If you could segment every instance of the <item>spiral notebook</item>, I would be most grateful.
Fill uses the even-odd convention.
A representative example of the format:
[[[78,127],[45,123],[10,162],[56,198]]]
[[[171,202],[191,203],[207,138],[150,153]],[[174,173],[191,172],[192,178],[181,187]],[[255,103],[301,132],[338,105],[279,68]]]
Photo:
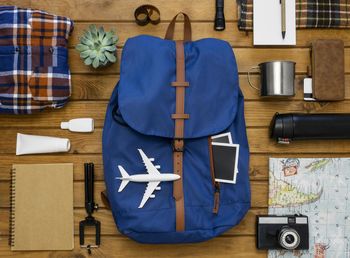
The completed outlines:
[[[28,250],[72,250],[74,246],[73,196],[73,164],[14,164],[11,173],[11,190],[10,201],[11,205],[10,226],[10,240],[11,250],[15,251]]]

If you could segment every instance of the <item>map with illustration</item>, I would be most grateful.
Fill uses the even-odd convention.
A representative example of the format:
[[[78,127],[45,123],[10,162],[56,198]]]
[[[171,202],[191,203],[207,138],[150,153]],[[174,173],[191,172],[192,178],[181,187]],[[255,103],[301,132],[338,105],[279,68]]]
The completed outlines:
[[[282,251],[269,251],[268,258],[292,258],[296,257],[301,258],[350,258],[350,158],[270,158],[269,163],[269,214],[280,215],[284,215],[303,214],[309,216],[310,244],[310,249],[307,251],[296,251],[292,252]]]

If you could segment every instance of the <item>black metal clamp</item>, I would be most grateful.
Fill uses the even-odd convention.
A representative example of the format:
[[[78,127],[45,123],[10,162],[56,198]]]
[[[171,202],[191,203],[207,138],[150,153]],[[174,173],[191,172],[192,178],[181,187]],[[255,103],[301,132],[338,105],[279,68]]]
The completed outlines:
[[[100,221],[96,220],[92,215],[93,212],[98,209],[98,205],[94,201],[94,163],[84,163],[85,189],[85,208],[88,215],[84,220],[80,221],[79,225],[79,229],[80,245],[83,248],[87,248],[89,254],[91,254],[91,248],[95,248],[99,247],[100,243],[100,239],[101,225]],[[90,244],[86,245],[84,243],[84,233],[85,227],[95,227],[96,233],[95,241],[95,245]]]

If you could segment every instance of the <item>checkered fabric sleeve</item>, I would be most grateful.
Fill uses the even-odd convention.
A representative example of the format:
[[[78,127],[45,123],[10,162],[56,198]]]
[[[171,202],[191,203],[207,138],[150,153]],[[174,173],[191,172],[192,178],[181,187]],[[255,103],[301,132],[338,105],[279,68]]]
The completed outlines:
[[[350,0],[296,0],[296,28],[350,28]],[[244,30],[248,31],[253,29],[253,0],[237,0],[239,12],[238,26],[240,30]]]
[[[68,100],[71,94],[71,77],[68,62],[68,51],[67,49],[68,39],[73,29],[73,22],[68,18],[49,14],[43,11],[20,8],[13,6],[0,6],[0,113],[15,114],[30,114],[48,108],[59,108],[64,106]]]
[[[238,26],[240,30],[244,30],[248,31],[253,29],[253,0],[239,0],[237,1],[238,9],[238,15],[239,17],[238,22]]]

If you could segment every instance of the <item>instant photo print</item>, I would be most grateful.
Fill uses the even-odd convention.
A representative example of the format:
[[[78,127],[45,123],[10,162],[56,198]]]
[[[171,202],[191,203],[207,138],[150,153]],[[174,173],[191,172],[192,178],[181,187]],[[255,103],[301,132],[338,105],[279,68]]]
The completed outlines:
[[[225,133],[218,135],[212,137],[212,145],[214,165],[215,179],[216,182],[219,182],[235,184],[236,182],[236,178],[238,171],[237,165],[238,161],[239,149],[239,144],[233,144],[231,133]]]

